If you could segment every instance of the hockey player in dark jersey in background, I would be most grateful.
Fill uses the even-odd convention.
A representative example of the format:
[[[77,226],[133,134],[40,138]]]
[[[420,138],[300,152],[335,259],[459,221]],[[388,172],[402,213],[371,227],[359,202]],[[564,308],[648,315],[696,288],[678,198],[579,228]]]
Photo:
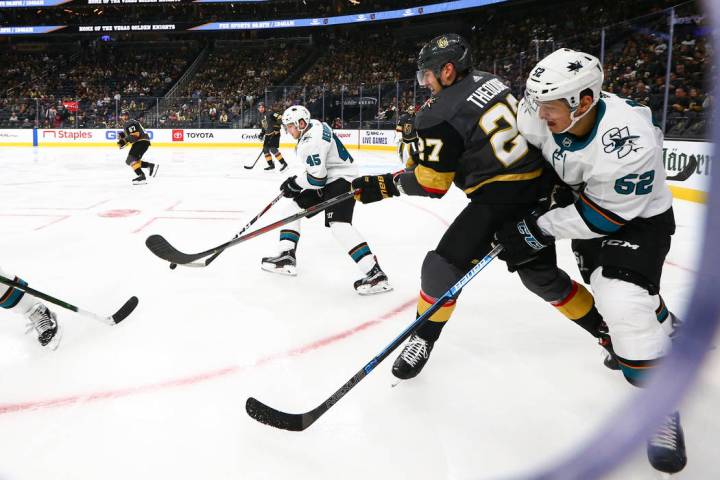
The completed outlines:
[[[418,163],[418,138],[415,126],[415,106],[411,105],[406,112],[399,116],[396,128],[396,132],[401,135],[398,147],[398,154],[401,162],[404,162],[408,168]],[[406,162],[404,154],[405,149],[409,150]]]
[[[262,152],[267,163],[265,170],[272,170],[275,168],[273,160],[273,156],[277,159],[280,164],[280,171],[285,170],[288,166],[279,149],[280,135],[280,131],[282,123],[282,115],[266,108],[262,101],[258,106],[258,111],[260,115],[260,122],[261,128],[260,139],[263,140],[263,148]]]
[[[353,188],[363,190],[356,198],[365,204],[402,194],[441,198],[453,183],[465,192],[470,202],[447,230],[434,251],[430,251],[423,262],[417,314],[422,314],[476,263],[490,251],[494,234],[506,221],[523,217],[551,190],[556,178],[550,170],[544,171],[545,163],[540,151],[526,141],[519,133],[516,121],[517,101],[501,79],[489,73],[473,70],[468,43],[457,34],[446,34],[433,39],[421,49],[418,60],[418,82],[430,88],[432,96],[421,108],[415,119],[419,148],[418,166],[402,173],[360,177],[353,181]],[[414,333],[393,365],[393,374],[400,379],[413,378],[423,369],[434,345],[455,307],[456,298],[448,302]],[[568,281],[575,288],[568,292],[552,292],[544,297],[563,314],[596,337],[605,335],[592,295],[581,285]],[[545,285],[555,285],[556,276],[568,276],[555,265],[554,257],[538,266],[534,261],[517,268],[523,282],[540,292]]]
[[[123,123],[123,131],[119,133],[119,139],[117,143],[122,150],[129,143],[131,147],[126,160],[126,164],[132,168],[137,176],[131,181],[135,185],[145,184],[148,179],[142,169],[147,167],[149,176],[153,177],[157,175],[158,167],[156,164],[142,160],[143,156],[151,145],[149,136],[140,123],[134,119],[129,119],[128,112],[122,112],[120,119]]]

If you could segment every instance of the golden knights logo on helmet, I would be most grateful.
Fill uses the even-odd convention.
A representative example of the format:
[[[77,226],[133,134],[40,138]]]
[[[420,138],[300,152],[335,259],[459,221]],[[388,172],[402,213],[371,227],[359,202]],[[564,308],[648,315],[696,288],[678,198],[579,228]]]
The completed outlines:
[[[437,44],[439,48],[447,48],[449,44],[448,39],[444,36],[439,39],[438,38]]]

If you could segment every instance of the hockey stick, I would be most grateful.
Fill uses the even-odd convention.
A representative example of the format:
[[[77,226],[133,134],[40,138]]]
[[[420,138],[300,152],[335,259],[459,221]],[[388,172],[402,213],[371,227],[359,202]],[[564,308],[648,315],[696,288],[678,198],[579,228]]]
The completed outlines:
[[[689,157],[689,160],[684,168],[676,174],[672,176],[666,178],[666,180],[677,181],[684,181],[688,179],[696,170],[698,164],[697,159],[694,154]]]
[[[406,339],[423,324],[440,308],[456,294],[500,253],[503,247],[498,245],[491,251],[433,304],[375,357],[362,368],[332,395],[316,408],[305,413],[299,414],[293,414],[279,411],[266,405],[252,397],[248,398],[246,402],[246,411],[254,419],[269,426],[292,431],[303,431],[311,425],[361,381]]]
[[[249,166],[248,165],[244,165],[244,168],[247,169],[253,169],[259,160],[263,152],[261,151],[258,155],[254,162]]]
[[[231,240],[237,239],[276,203],[283,197],[283,193],[280,193],[266,206],[236,234],[235,234]],[[193,262],[183,265],[186,267],[195,267],[199,268],[206,267],[216,259],[225,249],[218,251],[208,258],[200,262]],[[177,267],[177,263],[171,263],[169,268],[173,269]]]
[[[165,238],[160,235],[152,235],[147,238],[145,243],[149,250],[160,258],[172,263],[181,264],[186,264],[190,263],[228,248],[275,229],[279,227],[321,211],[333,205],[352,198],[359,190],[349,191],[303,210],[283,219],[277,221],[259,229],[241,236],[235,239],[199,253],[191,254],[185,253],[178,250],[169,243]]]
[[[89,311],[85,310],[41,292],[0,275],[0,283],[7,285],[59,306],[109,325],[114,325],[123,321],[126,317],[130,315],[137,306],[139,301],[137,297],[133,296],[125,302],[116,313],[109,317],[104,317]]]

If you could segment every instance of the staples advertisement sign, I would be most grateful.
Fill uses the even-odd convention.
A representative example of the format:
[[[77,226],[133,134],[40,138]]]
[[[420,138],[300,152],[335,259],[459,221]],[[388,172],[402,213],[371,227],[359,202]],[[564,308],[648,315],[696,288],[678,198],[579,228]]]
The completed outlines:
[[[38,132],[38,144],[49,143],[94,143],[99,141],[104,142],[105,140],[104,135],[102,135],[103,130],[68,129],[40,129]]]

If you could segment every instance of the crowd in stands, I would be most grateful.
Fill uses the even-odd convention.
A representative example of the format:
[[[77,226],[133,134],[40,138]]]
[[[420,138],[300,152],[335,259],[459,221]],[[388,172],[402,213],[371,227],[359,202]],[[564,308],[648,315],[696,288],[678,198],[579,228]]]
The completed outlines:
[[[182,98],[174,103],[186,106],[196,123],[199,115],[201,124],[206,127],[221,128],[239,126],[243,115],[249,111],[254,118],[254,106],[257,102],[265,99],[265,90],[267,86],[280,84],[296,66],[300,62],[306,58],[306,49],[283,42],[269,43],[263,48],[244,48],[230,45],[216,46],[200,70],[177,95]],[[170,111],[165,119],[161,115],[160,122],[169,126],[180,125],[183,121],[172,116]]]
[[[155,55],[138,48],[103,47],[70,50],[75,54],[45,55],[41,64],[37,53],[27,57],[11,52],[10,68],[0,76],[0,99],[9,88],[14,97],[53,98],[56,117],[67,117],[70,124],[81,116],[84,124],[111,122],[118,109],[139,112],[159,126],[245,127],[254,122],[257,102],[264,101],[279,112],[293,103],[305,103],[315,116],[356,126],[361,119],[366,127],[390,123],[410,106],[419,107],[429,94],[414,83],[416,53],[423,42],[436,33],[431,29],[410,35],[398,30],[398,24],[382,24],[370,29],[359,27],[313,32],[314,46],[308,49],[280,42],[256,49],[215,46],[196,74],[173,98],[154,102],[147,97],[161,96],[177,80],[201,49],[178,41],[172,54]],[[713,68],[711,47],[698,5],[689,2],[676,9],[670,75],[666,83],[668,23],[666,7],[674,3],[670,0],[639,0],[631,4],[609,0],[558,0],[552,13],[541,5],[495,6],[465,15],[466,35],[471,39],[476,66],[505,78],[519,99],[530,68],[542,57],[562,45],[605,57],[605,89],[650,106],[660,123],[667,89],[668,103],[666,118],[668,136],[700,137],[708,130],[709,110],[713,98],[703,83]],[[8,107],[8,100],[0,100],[0,124],[27,125],[34,113],[42,126],[53,122],[47,118],[48,109],[32,103]],[[311,55],[318,58],[297,76],[298,66]],[[63,105],[62,99],[81,102],[81,112],[73,114],[74,105]],[[289,74],[295,87],[272,87],[287,84]],[[308,0],[309,8],[319,4]]]
[[[194,42],[176,42],[166,45],[126,44],[71,45],[59,51],[57,46],[45,52],[15,50],[7,53],[11,60],[7,75],[0,75],[0,91],[5,103],[14,98],[14,107],[0,115],[0,124],[24,126],[31,122],[40,127],[84,126],[89,128],[114,124],[121,110],[140,112],[147,110],[154,102],[153,97],[163,96],[179,78],[199,52],[199,46]]]

